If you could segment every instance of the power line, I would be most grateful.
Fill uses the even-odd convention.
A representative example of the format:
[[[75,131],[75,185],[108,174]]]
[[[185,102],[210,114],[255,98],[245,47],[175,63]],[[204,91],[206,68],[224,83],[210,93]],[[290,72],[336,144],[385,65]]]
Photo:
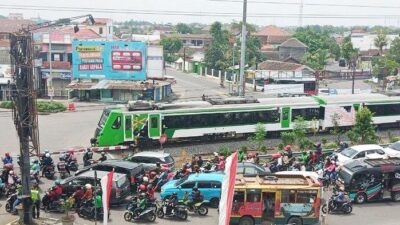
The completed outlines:
[[[237,18],[241,17],[241,13],[225,12],[192,12],[176,11],[154,10],[137,10],[115,9],[93,8],[83,8],[63,7],[41,6],[33,6],[11,5],[6,5],[0,4],[0,8],[7,9],[29,10],[48,11],[56,11],[79,12],[90,12],[118,14],[130,14],[151,15],[180,16],[210,17],[210,16],[230,18]],[[302,14],[303,18],[338,19],[379,19],[392,17],[393,18],[399,18],[400,15],[354,15],[332,14]],[[300,14],[282,13],[272,13],[254,14],[248,14],[248,17],[257,18],[298,18]]]
[[[349,4],[342,4],[322,3],[303,3],[303,5],[312,6],[320,6],[339,7],[347,7],[366,8],[376,8],[395,9],[400,9],[400,6],[379,5],[369,5]],[[249,1],[248,3],[253,4],[251,3],[258,4],[267,4],[286,5],[299,5],[302,3],[298,2],[291,2],[271,1]],[[207,1],[218,2],[225,2],[240,3],[244,2],[241,0],[209,0]]]

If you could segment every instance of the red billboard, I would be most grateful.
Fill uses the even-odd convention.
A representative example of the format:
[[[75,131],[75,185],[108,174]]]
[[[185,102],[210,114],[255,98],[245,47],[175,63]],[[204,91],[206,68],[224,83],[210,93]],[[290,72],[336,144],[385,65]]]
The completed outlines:
[[[141,71],[142,69],[142,52],[140,51],[130,51],[121,50],[117,51],[112,51],[112,61],[111,59],[112,65],[112,70],[129,71]]]

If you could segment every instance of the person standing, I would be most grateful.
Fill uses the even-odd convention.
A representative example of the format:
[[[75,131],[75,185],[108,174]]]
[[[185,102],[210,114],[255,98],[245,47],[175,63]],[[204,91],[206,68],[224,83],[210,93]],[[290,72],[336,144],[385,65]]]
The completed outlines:
[[[32,210],[33,218],[39,218],[40,214],[40,196],[38,184],[34,184],[31,191],[31,197],[33,206]]]

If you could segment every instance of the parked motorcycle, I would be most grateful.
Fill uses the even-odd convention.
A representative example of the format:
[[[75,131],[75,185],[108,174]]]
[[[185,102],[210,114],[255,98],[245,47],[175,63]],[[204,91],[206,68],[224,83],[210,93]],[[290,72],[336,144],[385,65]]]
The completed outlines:
[[[59,174],[60,174],[60,178],[62,179],[66,179],[64,178],[68,177],[68,173],[66,169],[66,163],[62,161],[58,162],[57,166]]]
[[[45,212],[55,212],[62,213],[65,211],[62,206],[63,206],[64,200],[61,198],[60,198],[56,200],[50,200],[48,196],[49,194],[49,192],[46,192],[42,199],[42,208],[43,208]]]
[[[339,204],[336,202],[334,200],[337,195],[332,195],[328,201],[327,203],[323,204],[322,209],[321,209],[323,213],[341,212],[345,214],[350,214],[352,211],[352,207],[350,202],[349,201]]]
[[[140,220],[144,221],[153,222],[156,220],[155,208],[151,207],[147,207],[144,211],[138,214],[135,212],[137,208],[137,199],[135,199],[127,206],[127,210],[124,214],[124,219],[129,222],[133,220]]]
[[[9,197],[15,193],[16,193],[16,186],[15,184],[13,185],[7,185],[5,189],[5,193],[6,197]]]
[[[78,164],[76,160],[72,161],[71,161],[66,164],[68,165],[66,165],[70,172],[71,171],[76,172],[78,169]]]
[[[103,218],[104,214],[103,208],[100,208],[96,213],[95,208],[95,207],[92,201],[85,201],[79,209],[77,209],[77,212],[80,217],[88,219],[94,219],[98,220]],[[110,212],[108,212],[109,214],[108,218],[110,218]]]
[[[157,217],[160,218],[164,218],[164,216],[172,218],[177,218],[181,220],[187,220],[188,214],[186,207],[187,206],[179,205],[179,204],[174,207],[170,215],[166,215],[166,209],[169,202],[167,201],[169,200],[164,200],[160,206],[158,208],[156,212]]]

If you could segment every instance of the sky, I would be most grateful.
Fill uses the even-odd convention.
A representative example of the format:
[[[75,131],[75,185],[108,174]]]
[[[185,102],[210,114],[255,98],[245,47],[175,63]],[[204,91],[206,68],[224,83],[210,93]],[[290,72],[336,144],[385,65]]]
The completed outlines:
[[[0,0],[0,15],[6,16],[10,13],[23,13],[25,18],[38,17],[51,20],[82,15],[91,14],[95,17],[102,17],[111,18],[115,21],[138,20],[161,23],[171,23],[175,24],[179,22],[189,23],[196,22],[209,24],[217,20],[223,22],[241,21],[242,9],[242,0]],[[283,26],[314,25],[312,24],[345,26],[366,25],[370,26],[377,25],[395,26],[400,27],[400,0],[286,0],[248,0],[248,22],[262,26],[272,24]],[[300,4],[303,1],[303,19],[300,23]]]

